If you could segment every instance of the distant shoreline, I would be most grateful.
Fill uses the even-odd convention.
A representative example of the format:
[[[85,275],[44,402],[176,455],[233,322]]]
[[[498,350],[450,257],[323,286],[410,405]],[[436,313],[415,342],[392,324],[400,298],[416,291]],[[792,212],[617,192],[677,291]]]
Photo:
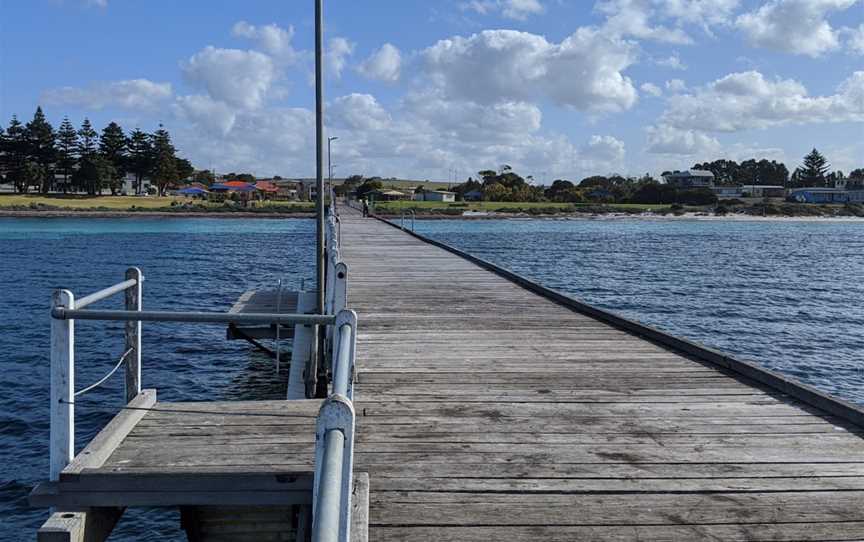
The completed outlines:
[[[0,209],[0,218],[222,218],[245,219],[253,218],[260,219],[303,219],[314,218],[315,214],[306,212],[289,213],[279,212],[227,212],[213,211],[195,212],[135,211],[119,210],[115,211],[63,210],[6,210]]]
[[[600,213],[566,213],[537,215],[526,213],[500,213],[490,212],[486,214],[460,215],[422,214],[416,214],[416,220],[488,220],[515,219],[524,220],[528,219],[537,220],[653,220],[661,221],[666,220],[717,221],[733,221],[737,222],[750,221],[758,222],[763,221],[836,222],[864,222],[864,217],[845,215],[820,216],[808,215],[771,215],[763,216],[744,213],[737,213],[715,214],[687,212],[679,214],[667,213],[620,213],[616,212]],[[380,213],[375,216],[393,221],[398,221],[402,218],[401,214]],[[410,222],[410,217],[405,216],[406,223]]]

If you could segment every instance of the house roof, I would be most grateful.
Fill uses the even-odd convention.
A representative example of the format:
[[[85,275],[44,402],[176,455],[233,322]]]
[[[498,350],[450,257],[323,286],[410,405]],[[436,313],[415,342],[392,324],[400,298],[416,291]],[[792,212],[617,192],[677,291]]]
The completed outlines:
[[[407,194],[403,192],[394,190],[383,189],[381,190],[376,190],[375,192],[379,194],[393,196],[406,196]]]
[[[675,171],[665,176],[668,177],[709,177],[713,178],[715,176],[712,172],[705,170],[687,170],[685,171]]]
[[[259,190],[266,192],[278,192],[279,190],[278,186],[272,182],[268,181],[257,181],[254,186]]]

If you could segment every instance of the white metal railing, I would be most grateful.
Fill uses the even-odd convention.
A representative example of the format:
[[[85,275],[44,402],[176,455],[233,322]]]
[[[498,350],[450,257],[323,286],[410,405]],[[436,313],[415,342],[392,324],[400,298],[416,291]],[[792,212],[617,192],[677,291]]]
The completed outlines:
[[[221,324],[266,323],[280,325],[289,324],[334,326],[338,319],[334,315],[297,314],[189,312],[144,311],[142,307],[143,295],[143,276],[139,268],[130,268],[126,274],[126,280],[82,298],[76,303],[75,295],[69,290],[61,289],[54,292],[51,311],[50,396],[50,481],[58,481],[61,471],[74,459],[75,441],[75,398],[102,385],[125,364],[126,404],[141,394],[141,325],[142,321],[181,322],[204,324]],[[125,339],[124,352],[115,366],[97,382],[78,391],[75,390],[75,320],[125,321]],[[125,291],[125,310],[92,310],[84,307]]]
[[[318,542],[346,542],[350,541],[351,496],[353,492],[353,457],[355,414],[353,406],[353,381],[354,377],[357,317],[356,312],[346,309],[348,267],[341,257],[341,227],[335,204],[335,199],[331,199],[326,225],[327,273],[325,292],[326,313],[336,316],[335,326],[328,328],[328,342],[330,346],[329,365],[331,377],[330,393],[320,409],[316,427],[315,470],[313,488],[313,517],[312,540]]]
[[[143,276],[140,269],[132,267],[127,270],[124,281],[79,299],[77,303],[74,295],[71,291],[63,289],[54,291],[51,310],[50,397],[50,443],[49,456],[51,481],[57,481],[61,471],[74,459],[75,425],[74,400],[77,395],[81,395],[99,386],[125,364],[126,403],[141,393],[141,321],[127,321],[124,333],[124,353],[115,367],[104,377],[95,383],[79,391],[75,392],[75,320],[71,318],[60,318],[58,313],[69,311],[79,311],[92,304],[120,293],[125,292],[125,309],[132,314],[142,310]]]

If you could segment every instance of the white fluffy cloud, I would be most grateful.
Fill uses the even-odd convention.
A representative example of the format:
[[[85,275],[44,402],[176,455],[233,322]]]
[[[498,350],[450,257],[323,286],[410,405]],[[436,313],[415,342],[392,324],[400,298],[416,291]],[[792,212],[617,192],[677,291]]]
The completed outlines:
[[[285,29],[275,24],[269,24],[261,26],[256,26],[244,21],[238,21],[232,28],[232,35],[252,40],[263,51],[276,58],[289,63],[295,62],[299,54],[292,46],[292,41],[294,34],[294,29],[292,25]]]
[[[647,152],[655,154],[676,155],[694,155],[707,157],[716,155],[721,147],[717,139],[700,132],[694,130],[680,129],[665,125],[647,127],[648,140]]]
[[[655,64],[664,67],[675,70],[686,70],[687,66],[682,62],[678,53],[674,51],[669,57],[661,59],[655,60]]]
[[[851,51],[860,55],[864,55],[864,23],[853,29],[849,29],[850,39],[849,37],[848,46]]]
[[[595,6],[595,11],[607,17],[602,29],[616,35],[676,44],[688,44],[694,41],[684,28],[687,24],[697,26],[710,35],[712,26],[728,24],[734,11],[738,6],[741,0],[600,0]]]
[[[579,159],[582,170],[598,173],[610,173],[620,171],[623,165],[626,152],[624,142],[612,136],[593,135],[579,150]]]
[[[102,109],[108,107],[117,107],[134,110],[149,110],[154,109],[172,96],[172,87],[170,83],[158,83],[143,79],[133,79],[95,84],[87,88],[69,87],[63,87],[46,91],[42,98],[47,104],[62,105],[70,105],[92,109]]]
[[[543,36],[510,30],[488,30],[466,38],[459,36],[438,42],[421,53],[427,76],[449,97],[483,103],[494,103],[500,101],[527,101],[533,98],[549,98],[560,104],[591,112],[612,112],[630,109],[638,98],[631,80],[621,73],[635,61],[635,52],[631,43],[606,36],[592,28],[581,28],[558,44],[548,42]]]
[[[325,53],[325,65],[331,75],[335,78],[339,79],[347,63],[348,57],[353,54],[355,45],[344,38],[340,37],[336,37],[329,40]]]
[[[728,75],[690,93],[670,97],[668,107],[660,119],[662,123],[681,129],[692,129],[717,132],[731,132],[754,128],[764,128],[789,124],[822,123],[858,121],[864,121],[864,71],[855,72],[838,87],[835,94],[826,96],[809,96],[805,87],[799,82],[788,79],[769,80],[756,70]]]
[[[358,71],[367,78],[377,80],[388,82],[394,82],[398,80],[400,76],[402,61],[401,53],[398,48],[389,43],[386,43],[375,51],[358,67]]]
[[[372,95],[355,93],[340,97],[333,101],[327,109],[327,113],[331,124],[334,128],[346,128],[350,130],[380,130],[388,126],[392,121],[390,116]]]
[[[194,55],[182,65],[183,72],[190,83],[206,90],[212,98],[235,107],[251,109],[262,106],[268,92],[277,76],[277,72],[272,60],[268,55],[255,51],[246,51],[234,49],[222,49],[209,46]]]
[[[662,89],[658,86],[649,82],[641,84],[640,89],[646,94],[653,97],[658,97],[662,95]]]
[[[666,81],[665,85],[667,90],[674,94],[680,93],[686,91],[686,84],[683,80],[679,79],[673,79]]]
[[[472,0],[461,4],[462,10],[469,10],[484,15],[495,13],[499,13],[504,17],[516,20],[526,20],[529,16],[543,13],[545,9],[542,3],[538,0]]]
[[[739,16],[736,22],[737,27],[743,31],[749,42],[755,46],[788,53],[816,57],[839,48],[838,32],[832,27],[827,19],[828,15],[833,12],[846,10],[855,4],[858,0],[771,0],[757,9]]]
[[[179,96],[174,105],[174,111],[181,118],[203,127],[209,132],[215,132],[221,135],[227,134],[233,128],[237,115],[236,111],[223,102],[214,100],[210,96],[199,95]]]

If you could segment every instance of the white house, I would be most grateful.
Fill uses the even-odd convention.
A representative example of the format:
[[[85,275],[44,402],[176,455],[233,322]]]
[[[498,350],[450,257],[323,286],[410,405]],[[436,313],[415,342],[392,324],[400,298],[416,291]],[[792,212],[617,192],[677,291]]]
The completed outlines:
[[[741,188],[743,194],[748,197],[759,198],[771,197],[782,198],[786,195],[785,187],[777,185],[743,185]]]
[[[455,202],[456,193],[442,190],[437,190],[435,191],[422,191],[415,193],[414,200],[419,201]]]
[[[709,188],[713,186],[714,182],[714,173],[704,170],[688,170],[684,171],[675,171],[662,176],[667,184],[680,188]]]

